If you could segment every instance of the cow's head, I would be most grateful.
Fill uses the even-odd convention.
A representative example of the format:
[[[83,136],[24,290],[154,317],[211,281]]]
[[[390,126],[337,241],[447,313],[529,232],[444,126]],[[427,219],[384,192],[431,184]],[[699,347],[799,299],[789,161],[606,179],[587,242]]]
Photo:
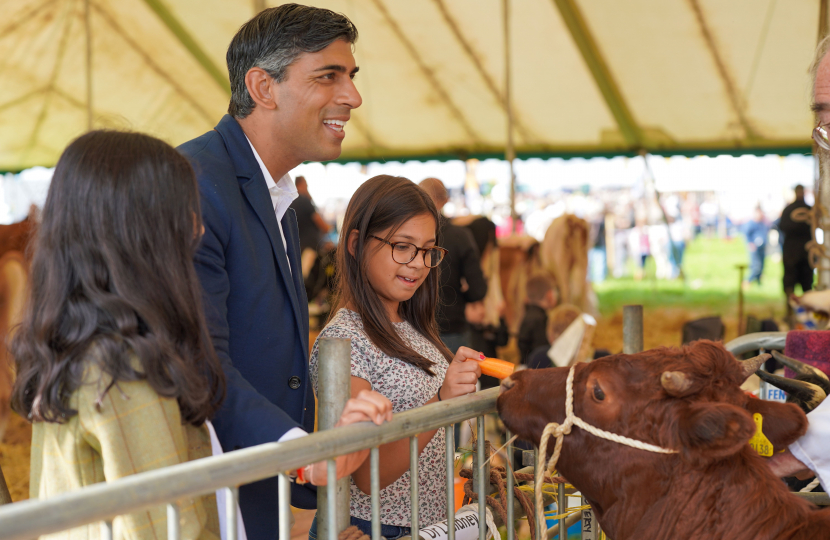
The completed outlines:
[[[641,474],[658,465],[673,470],[686,464],[699,468],[742,452],[752,452],[747,443],[755,431],[754,412],[763,414],[763,431],[778,452],[804,434],[807,423],[805,415],[796,405],[757,400],[739,389],[746,376],[740,362],[720,345],[709,341],[698,341],[682,348],[662,348],[631,355],[619,354],[576,366],[573,388],[574,414],[589,424],[609,432],[677,451],[676,455],[654,454],[595,437],[576,427],[565,438],[558,468],[572,483],[590,492],[589,482],[599,482],[605,468]],[[539,445],[541,433],[548,423],[565,421],[565,383],[569,368],[518,371],[503,382],[498,402],[498,410],[507,427],[520,437]]]

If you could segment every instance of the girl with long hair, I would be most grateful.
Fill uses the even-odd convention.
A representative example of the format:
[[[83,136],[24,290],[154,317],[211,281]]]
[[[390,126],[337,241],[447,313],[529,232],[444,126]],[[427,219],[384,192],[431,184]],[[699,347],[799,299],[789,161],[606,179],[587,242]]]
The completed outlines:
[[[201,305],[201,291],[192,261],[202,230],[198,186],[189,162],[168,144],[144,134],[94,130],[71,142],[58,161],[36,235],[31,268],[31,287],[24,317],[10,344],[18,375],[13,392],[13,408],[33,422],[30,496],[43,499],[88,485],[212,455],[207,422],[224,398],[225,378],[209,337]],[[182,538],[215,539],[220,535],[214,494],[182,502]],[[115,519],[114,538],[164,538],[167,530],[166,509],[162,506]],[[54,537],[99,538],[101,525],[95,523],[58,534]]]
[[[438,243],[438,211],[426,192],[405,177],[377,176],[365,182],[354,194],[347,208],[337,253],[338,286],[334,314],[319,337],[351,338],[351,395],[371,388],[390,399],[395,413],[473,392],[480,373],[478,362],[466,360],[480,358],[480,353],[462,346],[455,355],[441,342],[435,316],[438,299],[439,278],[437,268],[446,252]],[[404,439],[380,447],[381,535],[391,540],[410,534],[411,514],[410,506],[409,441]],[[446,519],[446,473],[444,429],[438,429],[418,435],[419,463],[419,517],[424,526]],[[371,535],[370,468],[367,461],[353,473],[351,481],[351,523]],[[313,386],[317,388],[318,350],[316,342],[309,362]]]

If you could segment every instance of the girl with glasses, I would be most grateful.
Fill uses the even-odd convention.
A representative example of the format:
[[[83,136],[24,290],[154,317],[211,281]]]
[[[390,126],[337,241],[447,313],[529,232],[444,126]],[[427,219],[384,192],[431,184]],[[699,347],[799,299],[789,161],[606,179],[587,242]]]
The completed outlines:
[[[334,314],[319,337],[351,338],[351,392],[353,396],[362,390],[373,389],[391,400],[394,412],[401,412],[430,403],[474,392],[476,383],[481,373],[478,364],[480,353],[462,346],[455,355],[441,342],[435,316],[438,299],[439,277],[437,267],[447,250],[438,246],[438,211],[427,193],[408,179],[381,175],[368,180],[356,191],[347,208],[337,252],[338,285]],[[409,439],[404,439],[380,447],[380,505],[381,535],[390,540],[411,534]],[[424,526],[446,519],[446,470],[444,429],[438,429],[418,435],[419,463],[419,523]],[[351,475],[351,523],[371,535],[370,469],[368,460]],[[310,361],[312,382],[316,390],[318,382],[318,346],[315,342]],[[316,522],[310,532],[310,538],[316,538]]]

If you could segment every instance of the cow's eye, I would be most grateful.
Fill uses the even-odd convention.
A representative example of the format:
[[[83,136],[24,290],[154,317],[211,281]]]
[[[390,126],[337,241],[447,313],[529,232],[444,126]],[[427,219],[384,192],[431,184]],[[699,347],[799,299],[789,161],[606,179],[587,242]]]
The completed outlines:
[[[605,395],[602,389],[599,385],[598,383],[595,383],[593,391],[593,397],[598,401],[602,401],[605,399]]]

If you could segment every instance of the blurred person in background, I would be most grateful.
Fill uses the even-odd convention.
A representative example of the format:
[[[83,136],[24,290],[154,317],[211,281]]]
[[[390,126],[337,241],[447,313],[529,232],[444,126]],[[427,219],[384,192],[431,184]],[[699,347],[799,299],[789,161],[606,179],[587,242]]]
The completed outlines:
[[[527,284],[527,302],[524,317],[521,324],[518,337],[518,346],[520,350],[522,364],[526,363],[531,353],[537,348],[550,345],[547,336],[548,312],[557,306],[558,300],[557,294],[550,279],[542,274],[529,278]]]
[[[784,236],[782,260],[784,266],[783,287],[787,302],[787,315],[790,319],[793,311],[788,299],[795,293],[795,284],[800,284],[803,292],[811,291],[813,280],[813,270],[809,263],[806,245],[812,238],[811,228],[808,222],[803,220],[809,215],[811,208],[804,200],[804,187],[798,184],[795,188],[795,200],[783,210],[779,224],[779,231]]]
[[[638,217],[633,228],[629,232],[629,243],[630,251],[635,262],[635,280],[641,280],[644,276],[646,263],[651,251],[648,232],[648,227],[645,218]]]
[[[675,217],[669,217],[669,234],[671,242],[669,249],[669,257],[671,265],[671,278],[675,279],[682,276],[682,262],[686,247],[686,236],[688,228],[684,223],[682,215]]]
[[[764,264],[768,239],[769,228],[762,209],[759,205],[754,211],[752,219],[747,222],[744,227],[744,231],[746,238],[748,254],[750,259],[749,275],[745,283],[746,287],[754,281],[760,286],[761,282],[761,276],[764,268]]]
[[[594,218],[591,223],[591,237],[593,241],[593,246],[589,251],[589,278],[592,282],[597,283],[604,281],[606,277],[607,267],[606,237],[606,217],[609,213],[605,210]]]
[[[629,242],[630,229],[634,220],[631,216],[633,211],[630,201],[622,210],[617,212],[614,219],[615,230],[614,233],[614,251],[613,274],[615,278],[620,278],[628,274],[629,262],[632,256],[632,251]]]
[[[466,307],[468,303],[481,301],[487,293],[487,284],[481,268],[480,255],[472,234],[469,229],[452,224],[442,213],[439,217],[439,243],[449,251],[439,265],[440,277],[439,302],[437,320],[442,340],[454,355],[460,346],[470,346],[470,328],[466,318]],[[436,178],[427,178],[418,185],[429,195],[440,213],[450,198],[443,182]]]
[[[481,255],[481,268],[488,285],[486,297],[480,301],[467,304],[466,316],[471,328],[471,348],[480,351],[487,357],[498,357],[497,348],[506,346],[509,340],[509,333],[505,317],[505,304],[501,288],[499,271],[500,257],[496,236],[496,226],[489,218],[482,216],[465,225],[471,232]],[[496,378],[483,374],[479,379],[481,389],[496,387],[501,382]]]
[[[300,244],[302,273],[304,278],[308,277],[309,272],[318,256],[318,251],[323,235],[327,234],[331,229],[329,225],[318,212],[309,192],[306,178],[298,175],[294,182],[299,196],[291,202],[290,206],[296,213]]]

